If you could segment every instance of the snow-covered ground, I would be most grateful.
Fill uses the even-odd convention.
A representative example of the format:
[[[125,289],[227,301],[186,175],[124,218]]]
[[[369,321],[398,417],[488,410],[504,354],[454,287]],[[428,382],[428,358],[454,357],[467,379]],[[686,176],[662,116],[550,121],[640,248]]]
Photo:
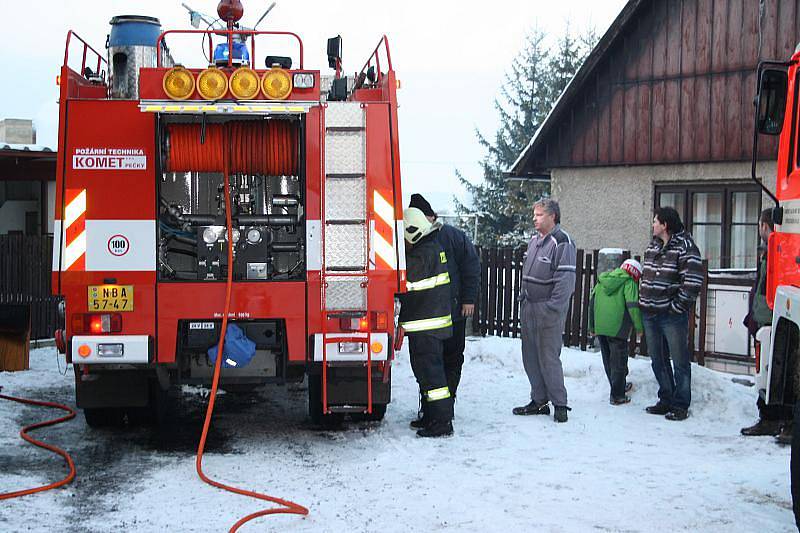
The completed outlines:
[[[755,419],[754,390],[731,381],[733,376],[694,366],[692,415],[686,422],[671,422],[643,411],[655,399],[656,386],[647,360],[630,360],[630,379],[635,385],[632,404],[616,407],[608,405],[608,389],[599,355],[564,349],[563,358],[572,411],[568,424],[555,424],[551,417],[515,417],[510,409],[527,401],[529,388],[520,363],[518,339],[470,339],[452,439],[417,439],[407,424],[417,411],[417,395],[405,348],[395,368],[392,403],[383,424],[351,424],[341,431],[324,431],[307,426],[304,389],[267,388],[249,396],[221,395],[205,462],[206,472],[218,479],[293,500],[310,508],[308,518],[285,515],[261,518],[245,526],[242,531],[520,531],[543,532],[626,531],[794,531],[789,485],[789,449],[777,446],[771,438],[743,438],[738,430]],[[166,435],[149,428],[91,431],[81,418],[38,433],[72,452],[78,471],[76,482],[65,488],[0,503],[0,531],[224,531],[243,515],[264,508],[259,501],[219,491],[202,483],[194,473],[194,449],[204,403],[198,395]],[[0,401],[0,493],[59,479],[64,470],[60,459],[23,443],[17,436],[18,426],[50,415],[46,410]],[[33,350],[29,372],[0,373],[4,393],[65,401],[72,404],[72,373],[59,374],[54,349]]]

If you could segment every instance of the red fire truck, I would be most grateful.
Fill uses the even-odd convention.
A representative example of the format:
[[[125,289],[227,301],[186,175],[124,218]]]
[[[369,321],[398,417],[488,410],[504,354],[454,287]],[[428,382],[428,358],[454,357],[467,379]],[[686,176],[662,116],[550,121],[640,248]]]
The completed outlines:
[[[759,330],[756,336],[756,385],[760,398],[768,405],[782,405],[794,408],[794,427],[797,434],[800,405],[795,407],[800,389],[800,146],[800,115],[798,111],[800,83],[800,44],[789,61],[764,61],[759,64],[753,149],[752,177],[774,201],[773,218],[775,230],[770,236],[768,245],[767,300],[773,311],[772,325]],[[756,162],[759,134],[779,136],[777,163],[776,189],[774,193],[764,186],[756,176]],[[792,455],[792,488],[795,516],[800,525],[800,457],[794,452],[800,441],[795,434]]]
[[[58,344],[74,367],[77,403],[92,427],[116,422],[132,410],[159,413],[168,393],[183,384],[207,385],[211,382],[227,289],[230,293],[229,328],[235,326],[250,349],[245,360],[225,353],[220,387],[232,391],[273,383],[308,381],[309,413],[316,422],[338,422],[346,413],[381,420],[389,400],[396,293],[404,290],[405,278],[396,90],[398,86],[385,35],[357,75],[341,75],[341,37],[328,40],[329,77],[305,66],[303,41],[293,32],[251,30],[238,26],[242,4],[222,1],[219,10],[228,27],[163,31],[155,17],[127,16],[112,18],[106,57],[70,31],[60,76],[59,139],[52,287],[63,299],[63,328],[56,332]],[[193,38],[207,68],[183,67],[166,44]],[[267,55],[265,41],[272,51],[289,42],[288,56]]]

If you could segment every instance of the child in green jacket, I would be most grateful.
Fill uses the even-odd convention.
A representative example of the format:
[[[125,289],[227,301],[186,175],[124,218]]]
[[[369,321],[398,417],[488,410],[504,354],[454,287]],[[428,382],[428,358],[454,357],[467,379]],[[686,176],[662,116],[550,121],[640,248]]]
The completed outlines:
[[[600,274],[596,285],[591,291],[589,314],[589,330],[597,336],[600,345],[604,367],[611,387],[610,400],[611,405],[621,405],[629,402],[630,398],[625,394],[627,390],[626,386],[628,349],[627,348],[632,326],[639,333],[643,332],[642,318],[638,307],[639,293],[638,282],[643,268],[637,260],[629,259],[613,271]]]

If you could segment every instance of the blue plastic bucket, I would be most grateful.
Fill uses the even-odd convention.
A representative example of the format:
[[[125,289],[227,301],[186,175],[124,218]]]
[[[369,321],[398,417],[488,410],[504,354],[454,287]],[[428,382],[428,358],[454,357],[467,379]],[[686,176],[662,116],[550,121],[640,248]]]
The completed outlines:
[[[111,19],[110,23],[112,27],[107,42],[107,47],[132,46],[146,46],[155,47],[158,37],[161,33],[161,28],[159,19],[153,17],[134,15],[126,15],[122,16],[116,16]]]

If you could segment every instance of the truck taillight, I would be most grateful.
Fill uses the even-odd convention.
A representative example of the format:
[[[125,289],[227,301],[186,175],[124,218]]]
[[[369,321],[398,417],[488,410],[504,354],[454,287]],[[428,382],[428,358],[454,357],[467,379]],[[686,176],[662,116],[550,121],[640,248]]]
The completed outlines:
[[[754,344],[755,366],[755,372],[758,373],[761,371],[760,361],[761,355],[761,343],[756,340]]]
[[[367,331],[369,328],[369,320],[365,317],[349,317],[345,318],[340,318],[340,328],[344,331]]]
[[[388,327],[388,313],[380,311],[370,313],[372,314],[373,329],[378,330],[385,331]]]
[[[372,330],[385,331],[388,326],[388,313],[380,311],[372,311],[367,316],[359,317],[349,317],[340,319],[340,327],[342,331],[367,331]]]
[[[72,315],[72,330],[73,334],[94,334],[113,333],[122,331],[122,315],[117,313],[107,314],[76,313]]]

